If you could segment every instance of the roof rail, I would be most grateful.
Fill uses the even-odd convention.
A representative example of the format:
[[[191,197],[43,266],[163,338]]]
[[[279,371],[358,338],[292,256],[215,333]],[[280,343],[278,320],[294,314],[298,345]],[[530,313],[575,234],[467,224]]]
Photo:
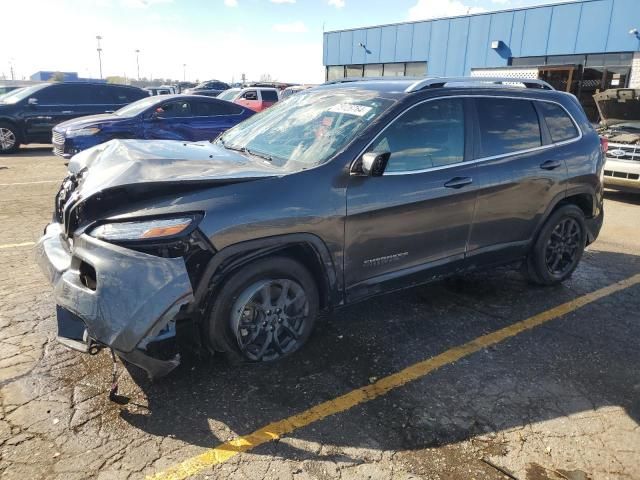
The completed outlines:
[[[511,86],[511,84],[522,84],[526,88],[534,88],[546,90],[555,90],[550,84],[542,80],[537,79],[519,78],[497,77],[437,77],[433,78],[427,78],[417,81],[408,87],[405,91],[407,93],[415,92],[431,88],[442,88],[448,86],[468,87],[479,86],[483,86],[480,84],[489,84],[499,86]]]

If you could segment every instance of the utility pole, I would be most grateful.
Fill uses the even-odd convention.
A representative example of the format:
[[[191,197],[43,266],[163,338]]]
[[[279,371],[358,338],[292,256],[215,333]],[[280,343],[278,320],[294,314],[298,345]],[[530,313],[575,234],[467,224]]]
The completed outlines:
[[[14,80],[14,67],[13,62],[10,62],[10,70],[11,80]]]
[[[97,45],[97,49],[99,64],[100,79],[104,78],[103,77],[102,70],[102,60],[101,56],[102,54],[102,50],[100,42],[102,38],[100,35],[96,35]]]
[[[137,71],[137,77],[138,81],[140,81],[140,77],[139,60],[139,56],[140,50],[138,49],[135,50],[136,55]]]
[[[186,81],[186,64],[187,63],[183,64],[183,81]]]

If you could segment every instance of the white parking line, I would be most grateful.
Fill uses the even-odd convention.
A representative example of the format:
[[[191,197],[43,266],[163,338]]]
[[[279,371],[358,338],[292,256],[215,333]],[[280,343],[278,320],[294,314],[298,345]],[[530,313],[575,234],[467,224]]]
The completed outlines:
[[[3,249],[15,248],[35,245],[35,242],[21,242],[23,243],[5,244],[0,244],[0,250]]]
[[[5,186],[24,185],[38,184],[53,183],[60,183],[60,180],[44,180],[42,181],[25,182],[7,183],[0,183],[0,186]]]

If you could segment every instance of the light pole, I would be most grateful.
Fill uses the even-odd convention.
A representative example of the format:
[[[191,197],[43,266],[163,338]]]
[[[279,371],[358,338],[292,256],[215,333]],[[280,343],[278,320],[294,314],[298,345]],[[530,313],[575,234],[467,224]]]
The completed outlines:
[[[101,60],[102,49],[100,43],[102,37],[99,35],[96,36],[97,44],[97,50],[99,62],[99,66],[100,78],[101,80],[103,78],[102,69],[102,58]]]
[[[186,64],[187,63],[183,64],[183,81],[186,81]]]
[[[137,77],[138,81],[140,81],[140,77],[139,62],[139,56],[140,50],[138,49],[135,50],[136,55],[137,71]]]

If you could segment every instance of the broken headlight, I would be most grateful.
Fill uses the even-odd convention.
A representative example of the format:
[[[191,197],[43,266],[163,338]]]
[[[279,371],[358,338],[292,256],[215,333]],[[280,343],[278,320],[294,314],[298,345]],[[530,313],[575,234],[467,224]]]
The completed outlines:
[[[184,216],[173,218],[163,218],[148,220],[106,223],[93,228],[89,233],[93,237],[107,241],[139,241],[170,238],[183,233],[197,220],[193,217]]]

